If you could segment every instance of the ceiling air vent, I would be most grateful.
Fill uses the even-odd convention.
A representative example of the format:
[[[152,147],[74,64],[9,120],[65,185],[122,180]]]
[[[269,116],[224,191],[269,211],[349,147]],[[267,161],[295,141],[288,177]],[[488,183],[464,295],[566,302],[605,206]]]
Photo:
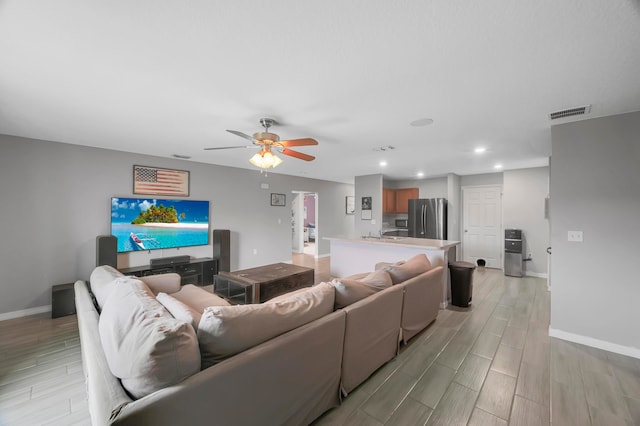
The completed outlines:
[[[591,105],[576,107],[563,110],[550,113],[548,118],[551,120],[568,117],[587,114],[590,113]]]
[[[394,150],[395,148],[394,146],[388,145],[384,145],[386,146],[382,146],[378,147],[372,149],[375,151],[383,151]]]

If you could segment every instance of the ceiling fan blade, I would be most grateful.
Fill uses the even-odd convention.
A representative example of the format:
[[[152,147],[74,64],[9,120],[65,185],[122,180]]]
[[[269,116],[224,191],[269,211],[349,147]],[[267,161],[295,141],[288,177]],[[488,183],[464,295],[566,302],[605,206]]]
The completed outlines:
[[[214,147],[204,148],[204,150],[222,150],[226,149],[245,148],[255,148],[255,146],[253,145],[245,145],[241,146],[234,146],[218,147]]]
[[[282,154],[297,158],[303,160],[307,161],[311,161],[315,159],[315,157],[310,155],[305,154],[300,152],[284,148],[281,152]]]
[[[319,145],[317,141],[311,138],[301,138],[303,139],[285,140],[277,142],[284,147],[303,146],[315,145]]]
[[[260,142],[253,137],[241,132],[233,130],[227,130],[227,132],[229,132],[233,134],[249,140],[253,142],[253,143],[257,143]]]

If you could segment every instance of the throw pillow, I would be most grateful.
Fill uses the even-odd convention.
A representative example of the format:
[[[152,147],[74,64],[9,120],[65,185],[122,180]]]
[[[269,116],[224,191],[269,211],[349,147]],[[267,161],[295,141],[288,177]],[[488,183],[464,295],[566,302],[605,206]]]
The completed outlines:
[[[335,279],[331,282],[335,289],[335,309],[339,309],[349,305],[387,288],[392,286],[392,281],[388,272],[384,270],[379,270],[364,276],[360,274],[353,276],[360,279],[345,278],[339,279]]]
[[[383,270],[388,271],[394,285],[415,277],[431,269],[432,265],[424,253],[420,253],[407,260],[408,261],[402,263],[384,267]]]
[[[175,318],[190,323],[196,332],[201,316],[201,314],[179,300],[165,293],[161,292],[155,297],[171,314]]]
[[[112,374],[120,379],[123,386],[133,398],[140,398],[171,385],[177,384],[198,371],[200,367],[200,355],[196,335],[192,326],[184,321],[174,319],[155,298],[149,288],[141,281],[128,277],[122,277],[105,303],[99,319],[99,333],[106,359]]]
[[[209,307],[205,309],[200,321],[197,334],[201,352],[203,369],[263,342],[315,320],[333,311],[334,297],[334,288],[327,283],[321,283],[313,287],[307,288],[305,294],[299,293],[289,298],[261,304],[256,304]]]

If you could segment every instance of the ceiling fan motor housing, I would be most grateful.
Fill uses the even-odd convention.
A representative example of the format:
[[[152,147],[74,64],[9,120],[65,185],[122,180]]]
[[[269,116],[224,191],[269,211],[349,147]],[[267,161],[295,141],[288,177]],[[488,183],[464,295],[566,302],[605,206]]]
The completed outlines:
[[[277,142],[280,140],[278,135],[273,133],[265,132],[258,132],[253,135],[254,139],[261,141],[266,141]]]

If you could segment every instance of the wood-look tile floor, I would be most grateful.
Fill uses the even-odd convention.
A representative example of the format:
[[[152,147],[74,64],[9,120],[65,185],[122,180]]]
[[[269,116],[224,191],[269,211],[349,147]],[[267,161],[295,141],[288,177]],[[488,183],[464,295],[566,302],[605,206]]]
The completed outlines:
[[[436,322],[404,346],[398,356],[383,366],[346,398],[340,406],[328,412],[316,421],[316,425],[438,425],[442,424],[457,425],[640,425],[640,360],[595,349],[548,337],[549,311],[549,296],[544,279],[505,277],[501,271],[488,269],[474,273],[473,305],[469,308],[451,308],[440,311]],[[90,425],[89,420],[76,316],[50,319],[48,313],[0,322],[0,425]],[[316,267],[316,282],[329,280],[329,258],[315,259],[311,256],[294,255],[293,263]]]

